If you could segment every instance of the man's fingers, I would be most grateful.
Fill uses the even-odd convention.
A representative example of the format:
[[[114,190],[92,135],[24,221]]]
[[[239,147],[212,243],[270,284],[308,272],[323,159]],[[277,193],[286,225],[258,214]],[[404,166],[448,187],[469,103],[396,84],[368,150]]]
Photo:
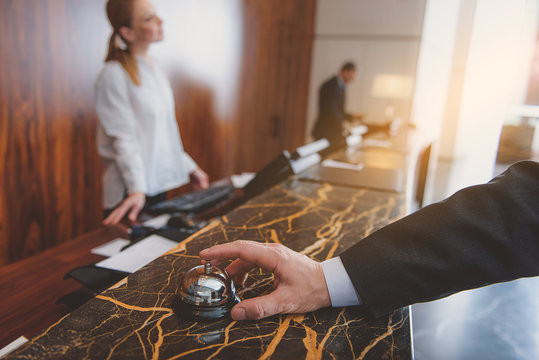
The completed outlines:
[[[234,276],[233,280],[235,285],[239,286],[243,286],[245,283],[248,277],[248,273],[242,273]]]
[[[248,276],[248,273],[256,266],[251,263],[246,262],[240,259],[237,259],[230,264],[230,265],[225,268],[225,270],[233,280],[237,286],[243,286]]]
[[[251,263],[267,271],[274,271],[279,259],[279,254],[269,245],[251,241],[239,240],[231,243],[220,244],[204,250],[200,252],[200,256],[202,259],[212,261],[212,263],[218,263],[224,260],[238,258],[246,262]]]
[[[241,301],[239,304],[235,305],[231,311],[231,317],[235,320],[256,320],[271,316],[282,312],[282,308],[283,300],[279,296],[276,291],[275,291],[270,294],[254,298]]]
[[[254,267],[255,269],[255,265],[252,263],[247,262],[241,259],[236,259],[229,265],[225,268],[226,272],[232,277],[236,276],[238,274],[245,273],[249,273]]]

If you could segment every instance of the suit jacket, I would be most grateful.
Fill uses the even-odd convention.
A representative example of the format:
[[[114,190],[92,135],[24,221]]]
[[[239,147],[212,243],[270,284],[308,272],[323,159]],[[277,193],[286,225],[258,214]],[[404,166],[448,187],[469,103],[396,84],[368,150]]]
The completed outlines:
[[[318,117],[313,130],[312,134],[315,139],[326,138],[333,144],[336,143],[342,143],[344,146],[344,139],[342,135],[342,123],[351,116],[344,112],[345,98],[345,92],[343,87],[339,86],[338,77],[334,76],[322,84],[319,91],[318,106]]]
[[[539,275],[539,162],[526,161],[515,164],[504,173],[487,184],[464,189],[442,202],[428,206],[417,212],[375,232],[341,254],[341,259],[362,301],[375,316],[381,316],[397,308],[418,302],[434,300],[462,290],[474,288],[498,282]]]

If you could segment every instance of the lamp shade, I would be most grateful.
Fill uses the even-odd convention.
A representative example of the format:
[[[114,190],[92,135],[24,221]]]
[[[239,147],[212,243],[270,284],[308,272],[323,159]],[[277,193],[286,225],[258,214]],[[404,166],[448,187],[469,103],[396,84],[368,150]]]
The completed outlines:
[[[407,99],[411,97],[413,88],[413,81],[411,77],[407,76],[398,75],[390,74],[379,74],[375,76],[372,88],[372,94],[376,97],[396,99]]]

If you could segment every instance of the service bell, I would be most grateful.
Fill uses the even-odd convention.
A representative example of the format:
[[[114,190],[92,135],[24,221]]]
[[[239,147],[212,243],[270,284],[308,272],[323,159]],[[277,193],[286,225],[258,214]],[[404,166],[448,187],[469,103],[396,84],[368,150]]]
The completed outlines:
[[[206,262],[205,265],[196,266],[185,273],[180,282],[179,291],[179,299],[177,305],[180,316],[196,320],[214,320],[223,318],[229,315],[230,311],[234,305],[240,302],[239,298],[236,295],[233,283],[226,272],[218,267]]]

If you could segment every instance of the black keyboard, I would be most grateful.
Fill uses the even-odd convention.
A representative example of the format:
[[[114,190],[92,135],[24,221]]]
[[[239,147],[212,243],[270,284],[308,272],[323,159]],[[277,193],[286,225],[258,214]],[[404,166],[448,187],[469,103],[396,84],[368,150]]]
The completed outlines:
[[[234,191],[234,187],[231,185],[224,185],[222,186],[215,186],[183,195],[172,199],[157,203],[149,208],[148,211],[152,213],[190,212],[197,212],[214,204],[226,198]]]

